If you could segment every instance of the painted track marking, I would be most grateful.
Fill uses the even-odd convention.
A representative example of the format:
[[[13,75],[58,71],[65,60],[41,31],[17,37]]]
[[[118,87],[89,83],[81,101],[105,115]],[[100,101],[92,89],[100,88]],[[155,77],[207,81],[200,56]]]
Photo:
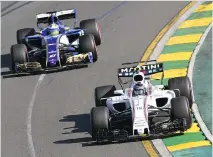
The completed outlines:
[[[151,141],[146,140],[144,141],[142,141],[142,143],[150,156],[151,157],[159,157],[158,153],[156,151],[150,142]]]
[[[35,87],[34,88],[32,98],[30,102],[28,107],[27,122],[27,136],[28,144],[30,152],[31,157],[36,157],[34,146],[32,136],[32,129],[31,125],[32,113],[33,108],[35,99],[36,97],[37,90],[38,90],[45,76],[45,74],[42,74],[39,78]]]
[[[190,35],[180,36],[171,37],[167,43],[166,42],[166,46],[178,44],[194,43],[198,42],[200,39],[202,35],[203,34],[194,34]]]
[[[196,3],[197,2],[193,1],[191,2],[176,15],[160,32],[153,40],[147,48],[144,54],[140,60],[141,61],[147,61],[150,57],[153,52],[154,48],[155,50],[157,45],[164,36],[169,30],[179,19],[183,14],[196,4]],[[150,145],[152,146],[151,143],[150,141],[145,141],[147,142],[142,141],[142,145],[143,144],[145,148]],[[156,154],[156,150],[155,152],[153,146],[152,148],[153,151],[148,152],[150,151],[147,150],[147,151],[151,157],[154,157],[153,150]],[[165,154],[166,152],[168,156],[171,156],[167,150],[167,152],[163,151]],[[144,63],[140,63],[141,66]],[[162,143],[162,141],[158,141],[161,143]]]
[[[175,137],[177,138],[165,139],[164,142],[168,143],[166,144],[167,148],[172,145],[173,147],[171,147],[174,151],[174,144],[175,142],[178,147],[179,148],[177,150],[182,149],[180,150],[184,149],[186,152],[188,148],[198,147],[197,148],[201,146],[202,144],[206,146],[206,148],[210,148],[211,145],[206,142],[202,143],[195,143],[201,141],[202,141],[205,139],[201,132],[197,132],[199,133],[196,132],[201,130],[199,129],[197,127],[192,130],[189,130],[188,134],[184,136],[181,138]],[[163,52],[167,52],[163,54],[168,54],[168,52],[177,52],[181,52],[183,49],[182,45],[185,47],[184,43],[180,45],[172,45],[173,47],[177,47],[179,46],[179,48],[175,50],[176,49],[171,49],[171,45],[170,45],[166,47],[167,49],[167,51],[163,51]],[[197,31],[197,28],[199,27],[194,27],[192,28],[194,32],[193,32],[187,34],[200,34],[200,32],[203,34],[203,32],[206,30],[201,31]],[[190,48],[193,44],[193,52],[196,45],[200,46],[201,44],[197,42],[190,43]],[[182,68],[184,68],[188,66],[188,64],[187,62],[187,66],[184,62],[186,61],[183,61],[184,64],[181,64],[174,69],[177,69],[177,67]],[[171,61],[170,63],[164,62],[167,64],[166,68],[168,69],[166,70],[173,69],[175,67],[171,68]],[[197,13],[197,18],[194,13],[193,16],[190,17],[190,19],[201,18]],[[183,31],[185,29],[179,29],[179,35],[184,32]],[[180,154],[181,151],[178,151],[178,156],[185,156],[184,154]],[[176,61],[178,62],[172,62],[176,64],[180,62],[181,61]],[[191,51],[189,47],[188,46],[187,51]],[[189,143],[189,145],[180,145],[182,144],[186,144]],[[173,151],[172,155],[176,156]],[[207,27],[209,23],[207,23],[205,27]],[[196,156],[198,154],[192,153]],[[172,36],[174,37],[175,36],[179,36],[177,35]],[[192,151],[191,149],[187,151]],[[197,139],[198,137],[199,139],[199,140]],[[192,144],[194,143],[195,145]],[[176,151],[174,152],[177,153]],[[207,17],[206,15],[205,17]],[[201,40],[200,38],[199,40]],[[188,61],[186,60],[188,62],[190,62]],[[186,33],[185,34],[186,36]],[[171,51],[168,51],[169,50]],[[193,58],[193,55],[192,56]],[[167,79],[168,81],[168,78]],[[190,146],[192,147],[189,147]]]
[[[173,146],[169,146],[167,147],[170,152],[179,151],[180,150],[192,148],[196,147],[205,146],[210,146],[211,144],[209,141],[205,140],[201,141],[191,142],[180,144],[178,144]]]
[[[180,25],[179,28],[179,29],[183,28],[181,29],[185,28],[198,27],[200,27],[205,26],[211,23],[212,19],[212,17],[207,17],[209,18],[195,19],[191,20],[187,20]]]
[[[157,60],[159,62],[174,61],[178,61],[185,60],[189,59],[188,60],[191,58],[192,52],[179,52],[175,53],[163,54],[161,54]]]
[[[156,47],[158,43],[166,33],[172,26],[173,25],[174,25],[183,14],[197,2],[194,1],[192,2],[191,2],[176,15],[171,21],[167,24],[166,25],[158,34],[153,40],[147,48],[145,52],[144,53],[144,54],[140,60],[141,61],[147,61],[152,53],[153,51]]]

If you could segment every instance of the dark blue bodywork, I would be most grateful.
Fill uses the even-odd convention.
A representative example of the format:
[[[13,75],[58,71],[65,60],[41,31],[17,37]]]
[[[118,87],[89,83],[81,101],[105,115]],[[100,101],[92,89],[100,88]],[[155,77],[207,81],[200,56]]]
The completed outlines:
[[[58,36],[54,37],[46,37],[47,45],[48,56],[47,57],[47,61],[50,65],[51,66],[55,66],[58,60],[57,58],[59,57],[57,53],[57,42]]]
[[[53,67],[51,66],[56,66],[60,59],[59,52],[58,53],[59,40],[62,35],[66,35],[67,37],[74,36],[81,36],[83,31],[86,31],[82,29],[66,29],[68,28],[64,25],[62,23],[57,16],[53,15],[51,15],[51,23],[48,24],[56,24],[58,25],[60,30],[60,34],[55,36],[50,36],[47,31],[48,27],[42,29],[38,23],[38,26],[41,31],[39,32],[41,33],[32,36],[28,36],[23,39],[28,42],[33,40],[42,41],[40,42],[44,41],[46,46],[46,62],[47,66]],[[78,53],[75,48],[74,49],[71,45],[68,49],[68,52],[72,53],[74,55],[78,55]],[[76,24],[76,19],[75,22]]]

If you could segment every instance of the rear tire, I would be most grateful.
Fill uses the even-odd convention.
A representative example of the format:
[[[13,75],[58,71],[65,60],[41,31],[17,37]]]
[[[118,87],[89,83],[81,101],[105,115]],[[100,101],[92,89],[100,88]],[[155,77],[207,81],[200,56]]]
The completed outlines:
[[[105,86],[96,87],[95,90],[95,99],[96,107],[101,106],[106,106],[106,103],[101,103],[101,99],[100,101],[101,98],[114,96],[114,92],[116,89],[117,88],[113,85],[107,85]]]
[[[190,108],[188,99],[184,96],[182,96],[175,98],[171,99],[171,119],[173,120],[183,118],[185,118],[187,123],[187,129],[191,128],[192,124],[192,118],[190,112]]]
[[[23,44],[23,40],[22,39],[27,36],[35,35],[36,33],[34,32],[36,32],[34,28],[25,28],[17,30],[17,43],[19,44]]]
[[[101,34],[99,25],[95,19],[87,19],[89,20],[84,20],[80,22],[80,28],[82,29],[86,29],[85,34],[92,34],[94,36],[95,42],[97,46],[101,45]]]
[[[192,98],[192,94],[191,83],[188,77],[186,76],[184,77],[178,77],[169,79],[168,84],[168,86],[170,90],[179,89],[180,91],[180,96],[184,96],[188,98],[190,106],[191,109],[193,102]]]
[[[96,138],[96,136],[98,129],[104,129],[108,130],[109,128],[109,111],[107,107],[93,107],[91,110],[91,132],[93,140],[97,139]]]
[[[93,58],[93,62],[96,62],[98,60],[97,49],[94,38],[94,36],[90,34],[82,36],[79,37],[79,52],[84,54],[90,52],[92,52]]]
[[[12,45],[11,48],[11,65],[12,63],[11,68],[11,69],[14,73],[15,71],[15,63],[19,63],[22,64],[26,62],[27,62],[28,58],[27,53],[27,47],[23,44],[15,44],[17,45]]]

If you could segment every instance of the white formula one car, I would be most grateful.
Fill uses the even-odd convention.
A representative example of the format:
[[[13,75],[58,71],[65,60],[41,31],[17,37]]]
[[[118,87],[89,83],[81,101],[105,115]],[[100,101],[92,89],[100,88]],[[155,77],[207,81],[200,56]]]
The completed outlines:
[[[171,135],[179,131],[182,133],[191,127],[192,123],[192,118],[190,112],[190,108],[192,104],[191,89],[191,84],[188,77],[180,77],[169,79],[168,86],[160,85],[153,86],[150,81],[150,75],[161,72],[163,77],[163,63],[148,64],[152,61],[148,61],[148,63],[142,66],[122,68],[118,69],[118,80],[123,90],[116,90],[116,86],[111,85],[96,87],[95,92],[95,97],[96,107],[91,108],[91,124],[92,136],[94,141],[116,141],[141,138],[141,135],[148,137],[155,136],[164,136]],[[123,89],[125,83],[122,82],[121,77],[131,77],[132,84],[129,88]]]

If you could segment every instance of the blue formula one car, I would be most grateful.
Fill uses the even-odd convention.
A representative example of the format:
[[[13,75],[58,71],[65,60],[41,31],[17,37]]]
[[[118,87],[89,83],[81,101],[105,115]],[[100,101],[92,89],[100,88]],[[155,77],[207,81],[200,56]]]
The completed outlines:
[[[75,26],[77,21],[76,18],[76,12],[74,8],[70,10],[56,11],[37,15],[37,25],[40,30],[41,31],[37,31],[33,28],[24,28],[17,31],[17,44],[11,46],[11,51],[12,71],[17,74],[24,73],[34,73],[40,71],[49,71],[63,69],[71,69],[76,66],[86,66],[90,63],[96,62],[98,58],[97,48],[96,46],[101,44],[101,38],[100,27],[95,19],[90,19],[81,21],[79,27]],[[71,19],[74,19],[74,28],[66,27],[62,22],[62,20],[67,20],[71,21]],[[46,25],[43,28],[42,25]]]

